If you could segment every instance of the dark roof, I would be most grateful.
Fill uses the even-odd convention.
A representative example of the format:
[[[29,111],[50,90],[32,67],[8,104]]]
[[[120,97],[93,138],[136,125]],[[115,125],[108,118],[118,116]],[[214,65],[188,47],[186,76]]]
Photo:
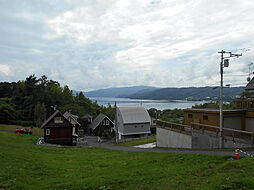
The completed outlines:
[[[93,122],[89,125],[89,129],[90,127],[93,131],[96,127],[97,128],[98,125],[106,118],[108,118],[110,122],[114,123],[107,117],[107,116],[101,113],[93,120]]]
[[[56,110],[46,121],[42,124],[40,128],[46,127],[44,126],[46,125],[58,114],[59,114],[68,122],[72,125],[72,124],[69,120],[64,117],[62,113],[58,110]]]
[[[254,76],[251,81],[246,85],[245,90],[254,90]]]

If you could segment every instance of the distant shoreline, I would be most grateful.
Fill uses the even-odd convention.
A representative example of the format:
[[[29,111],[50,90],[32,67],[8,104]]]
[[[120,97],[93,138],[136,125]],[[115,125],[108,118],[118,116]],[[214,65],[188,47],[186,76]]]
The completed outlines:
[[[138,99],[124,98],[120,98],[110,97],[112,98],[106,97],[87,97],[94,102],[97,101],[98,105],[102,105],[107,107],[109,103],[112,107],[113,105],[114,107],[115,103],[120,106],[136,106],[141,105],[145,107],[147,109],[154,108],[158,110],[173,109],[183,109],[190,108],[195,105],[197,104],[201,104],[206,103],[211,101],[199,101],[179,100],[150,100]]]

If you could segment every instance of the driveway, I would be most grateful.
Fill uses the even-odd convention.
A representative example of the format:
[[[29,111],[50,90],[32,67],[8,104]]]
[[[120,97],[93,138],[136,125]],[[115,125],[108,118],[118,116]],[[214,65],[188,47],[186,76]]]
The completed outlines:
[[[101,147],[113,150],[129,151],[148,152],[162,152],[175,153],[194,154],[199,154],[218,155],[228,155],[235,156],[234,149],[230,150],[193,150],[175,149],[171,149],[151,148],[137,148],[133,147],[117,146],[114,141],[104,141],[100,143],[97,142],[97,137],[91,136],[86,136],[83,140],[81,137],[81,141],[79,141],[77,145],[79,146],[90,147],[88,146],[97,147]],[[252,151],[248,151],[248,153],[254,154],[254,153],[253,149]],[[245,155],[241,153],[241,157]]]

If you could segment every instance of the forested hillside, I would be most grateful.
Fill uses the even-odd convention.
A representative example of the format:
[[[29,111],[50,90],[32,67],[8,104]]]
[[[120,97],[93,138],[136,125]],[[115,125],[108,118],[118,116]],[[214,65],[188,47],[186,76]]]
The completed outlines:
[[[134,86],[130,87],[127,87],[111,88],[95,90],[96,91],[84,92],[84,94],[88,97],[122,97],[137,93],[138,92],[148,92],[154,90],[159,89],[159,88],[148,86]]]
[[[165,88],[157,89],[152,91],[144,92],[141,91],[131,95],[125,96],[124,95],[125,98],[142,99],[163,100],[186,100],[184,99],[193,100],[218,100],[219,98],[220,92],[220,88],[208,87],[190,87],[186,88]],[[224,100],[229,101],[234,100],[235,96],[240,94],[244,91],[244,87],[233,87],[229,88],[224,88],[224,93],[223,91],[224,99]]]
[[[50,80],[45,76],[38,78],[34,75],[31,75],[24,80],[16,82],[8,83],[10,82],[0,82],[0,123],[38,126],[48,117],[54,112],[54,106],[63,113],[63,112],[71,110],[71,113],[76,114],[74,115],[82,116],[87,113],[91,115],[96,116],[100,112],[104,113],[113,119],[114,115],[114,109],[109,106],[109,108],[99,106],[96,102],[92,102],[90,99],[85,97],[82,92],[74,95],[67,85],[61,87],[60,83],[56,81]]]

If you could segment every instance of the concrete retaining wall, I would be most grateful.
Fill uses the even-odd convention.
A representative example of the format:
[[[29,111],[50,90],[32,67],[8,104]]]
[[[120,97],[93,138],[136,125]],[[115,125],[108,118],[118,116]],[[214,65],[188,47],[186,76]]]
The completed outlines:
[[[198,148],[202,149],[211,148],[219,148],[219,139],[218,137],[206,134],[202,134],[198,132],[193,131],[192,136],[190,135],[185,134],[168,129],[157,127],[157,136],[156,134],[157,142],[157,146],[159,147],[180,148]],[[242,142],[242,143],[233,141],[228,139],[224,139],[224,148],[234,148],[235,146],[239,148],[248,147],[253,147],[253,145],[246,143]]]
[[[166,129],[165,129],[158,127],[157,130],[157,146],[160,147],[164,147],[181,148],[192,148],[192,140],[191,142],[192,137],[189,135],[184,134],[173,131]]]

